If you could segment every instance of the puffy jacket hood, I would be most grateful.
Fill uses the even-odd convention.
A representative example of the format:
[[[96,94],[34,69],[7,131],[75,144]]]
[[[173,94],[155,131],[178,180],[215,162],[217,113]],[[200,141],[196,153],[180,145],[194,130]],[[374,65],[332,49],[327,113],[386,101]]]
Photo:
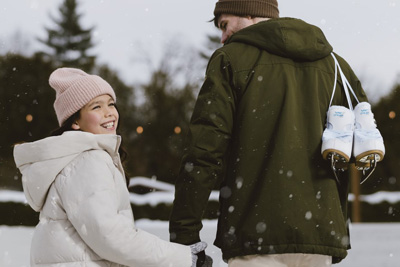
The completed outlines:
[[[326,39],[321,29],[315,26],[298,19],[290,18],[281,18],[277,19],[272,19],[255,24],[245,28],[237,32],[230,37],[224,45],[234,42],[239,42],[254,46],[267,51],[269,53],[299,61],[314,61],[328,56],[332,51],[332,47]]]
[[[63,135],[50,137],[34,142],[17,145],[14,149],[14,157],[16,165],[20,170],[23,176],[22,178],[23,188],[28,202],[35,211],[40,211],[44,204],[48,190],[56,177],[60,171],[82,152],[94,149],[101,149],[108,152],[119,169],[123,172],[119,159],[118,149],[122,139],[116,135],[97,135],[85,132],[75,131],[67,131]]]

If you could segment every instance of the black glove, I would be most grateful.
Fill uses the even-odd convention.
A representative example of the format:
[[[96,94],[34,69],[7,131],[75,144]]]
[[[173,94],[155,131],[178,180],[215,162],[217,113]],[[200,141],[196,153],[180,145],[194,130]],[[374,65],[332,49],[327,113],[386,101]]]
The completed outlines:
[[[213,261],[211,257],[206,255],[204,250],[207,246],[206,242],[201,241],[191,245],[190,246],[191,251],[192,255],[192,266],[190,267],[212,267],[212,265]]]
[[[197,254],[197,258],[198,256],[196,267],[212,267],[213,260],[212,259],[210,256],[206,255],[204,250]]]

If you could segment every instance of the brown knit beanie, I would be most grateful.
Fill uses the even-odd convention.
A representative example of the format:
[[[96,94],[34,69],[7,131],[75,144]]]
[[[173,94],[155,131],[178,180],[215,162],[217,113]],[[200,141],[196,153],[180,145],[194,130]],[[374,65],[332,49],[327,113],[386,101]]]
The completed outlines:
[[[116,96],[112,87],[102,78],[96,75],[91,75],[79,69],[71,68],[58,68],[49,76],[49,84],[56,92],[56,99],[54,103],[54,107],[57,117],[60,126],[71,116],[78,111],[93,99],[98,96],[108,94],[116,101]]]
[[[230,14],[240,16],[265,17],[264,18],[279,18],[279,12],[277,0],[219,0],[216,4],[214,12],[214,15],[216,19],[222,14]]]

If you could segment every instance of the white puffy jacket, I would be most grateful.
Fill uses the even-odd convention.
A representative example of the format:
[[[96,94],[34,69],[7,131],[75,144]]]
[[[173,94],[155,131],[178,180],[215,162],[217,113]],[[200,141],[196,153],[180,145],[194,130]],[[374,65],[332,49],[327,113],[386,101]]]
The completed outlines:
[[[189,247],[165,241],[151,234],[136,228],[130,204],[129,197],[118,152],[120,137],[116,135],[96,135],[84,132],[69,131],[60,136],[50,137],[34,142],[17,145],[14,150],[15,163],[23,175],[22,181],[25,195],[31,207],[36,211],[40,211],[40,222],[36,227],[31,246],[31,266],[87,266],[118,266],[122,265],[140,267],[150,266],[175,267],[191,267],[191,253]]]

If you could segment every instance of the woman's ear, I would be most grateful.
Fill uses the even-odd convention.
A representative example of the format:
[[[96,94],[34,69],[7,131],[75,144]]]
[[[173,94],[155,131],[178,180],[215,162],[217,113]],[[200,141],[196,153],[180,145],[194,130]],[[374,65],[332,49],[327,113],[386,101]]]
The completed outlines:
[[[74,130],[80,130],[80,127],[77,121],[75,122],[71,125],[71,128]]]

